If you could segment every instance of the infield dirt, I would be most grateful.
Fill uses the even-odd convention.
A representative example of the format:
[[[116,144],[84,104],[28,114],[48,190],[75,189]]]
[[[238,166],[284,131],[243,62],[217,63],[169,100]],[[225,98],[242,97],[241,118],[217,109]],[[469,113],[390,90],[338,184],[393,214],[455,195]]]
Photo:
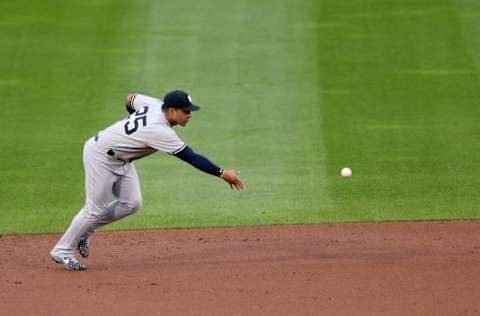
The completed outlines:
[[[97,233],[91,242],[91,257],[85,260],[89,267],[88,271],[68,272],[51,260],[48,254],[59,235],[1,236],[0,241],[0,315],[140,315],[480,315],[480,222],[419,222],[411,223],[308,225],[241,228],[141,231]]]

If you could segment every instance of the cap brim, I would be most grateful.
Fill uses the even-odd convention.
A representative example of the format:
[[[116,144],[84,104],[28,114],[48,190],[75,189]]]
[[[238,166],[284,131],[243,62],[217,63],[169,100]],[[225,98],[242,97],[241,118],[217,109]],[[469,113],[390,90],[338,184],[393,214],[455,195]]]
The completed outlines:
[[[184,110],[193,112],[194,111],[200,110],[200,106],[192,104],[191,104],[188,106],[183,108]]]

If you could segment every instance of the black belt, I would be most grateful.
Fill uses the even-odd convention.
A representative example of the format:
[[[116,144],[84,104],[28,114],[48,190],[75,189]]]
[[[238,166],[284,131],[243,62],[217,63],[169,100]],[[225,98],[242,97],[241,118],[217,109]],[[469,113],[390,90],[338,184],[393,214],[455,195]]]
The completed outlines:
[[[131,162],[131,160],[125,160],[118,157],[117,157],[112,149],[111,149],[107,151],[107,155],[111,157],[112,159],[124,162],[124,163]]]

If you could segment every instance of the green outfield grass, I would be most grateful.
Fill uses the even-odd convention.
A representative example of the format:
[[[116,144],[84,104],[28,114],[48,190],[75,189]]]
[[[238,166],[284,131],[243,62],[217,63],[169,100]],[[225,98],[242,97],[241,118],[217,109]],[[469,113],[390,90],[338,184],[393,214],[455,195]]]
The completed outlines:
[[[480,219],[479,205],[480,109],[480,38],[480,5],[470,0],[387,1],[383,0],[318,0],[160,1],[148,0],[44,1],[0,1],[0,95],[2,100],[0,174],[0,233],[61,232],[82,206],[84,197],[82,157],[83,142],[96,132],[125,116],[123,98],[132,90],[161,97],[169,90],[180,88],[189,91],[196,103],[204,105],[186,128],[176,128],[183,141],[222,166],[239,168],[248,187],[244,193],[232,192],[222,181],[201,173],[173,157],[160,153],[137,162],[145,204],[139,213],[112,225],[107,229],[134,229],[166,227],[195,227],[362,221],[448,219]],[[353,168],[353,178],[342,179],[338,172],[343,165]]]

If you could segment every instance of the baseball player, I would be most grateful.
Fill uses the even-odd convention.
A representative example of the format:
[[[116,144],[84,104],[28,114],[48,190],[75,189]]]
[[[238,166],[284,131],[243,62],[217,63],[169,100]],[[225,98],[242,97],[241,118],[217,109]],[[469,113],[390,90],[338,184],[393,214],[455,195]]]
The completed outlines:
[[[89,241],[92,234],[99,228],[136,212],[141,206],[142,201],[139,180],[133,161],[142,158],[159,150],[175,156],[204,172],[220,178],[227,182],[232,189],[244,190],[244,183],[239,177],[239,172],[235,170],[225,170],[216,165],[205,157],[196,153],[178,137],[173,127],[177,125],[185,126],[191,118],[193,112],[201,108],[193,103],[187,92],[177,90],[166,94],[163,101],[152,97],[136,93],[129,94],[126,99],[126,109],[130,115],[124,119],[99,132],[85,143],[83,154],[83,160],[85,172],[86,200],[84,206],[73,219],[65,233],[52,250],[50,254],[55,262],[62,263],[67,270],[85,270],[86,266],[75,258],[76,248],[82,257],[87,257],[89,253]],[[118,199],[110,202],[112,194]]]

